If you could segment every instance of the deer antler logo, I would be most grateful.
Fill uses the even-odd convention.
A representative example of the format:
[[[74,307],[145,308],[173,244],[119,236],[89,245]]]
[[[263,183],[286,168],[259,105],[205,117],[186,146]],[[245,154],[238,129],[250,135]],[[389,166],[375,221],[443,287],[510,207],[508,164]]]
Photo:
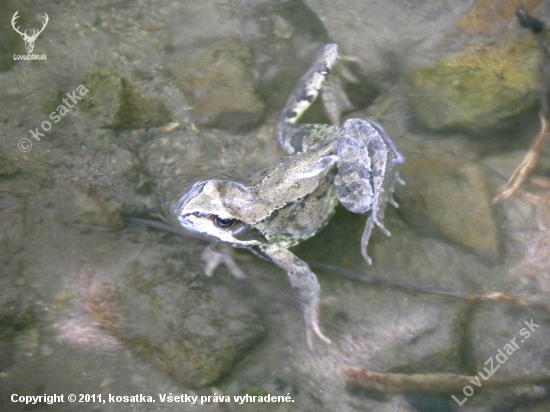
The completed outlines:
[[[14,30],[19,33],[25,42],[25,47],[28,54],[32,53],[34,48],[35,42],[40,33],[44,30],[49,20],[48,16],[45,12],[43,17],[44,21],[41,30],[33,29],[33,35],[27,35],[27,29],[24,33],[19,30],[19,26],[16,27],[16,21],[18,17],[18,11],[16,11],[12,18],[11,24]]]

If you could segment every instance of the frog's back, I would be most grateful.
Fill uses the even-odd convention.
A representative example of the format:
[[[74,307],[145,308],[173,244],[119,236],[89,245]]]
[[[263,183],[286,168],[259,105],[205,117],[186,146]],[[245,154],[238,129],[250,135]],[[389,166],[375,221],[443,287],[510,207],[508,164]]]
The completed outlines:
[[[274,210],[266,218],[261,221],[256,223],[256,227],[265,234],[268,242],[275,242],[284,247],[289,247],[295,245],[308,238],[313,236],[326,225],[331,218],[338,203],[333,186],[333,174],[328,174],[319,181],[315,190],[291,201]]]

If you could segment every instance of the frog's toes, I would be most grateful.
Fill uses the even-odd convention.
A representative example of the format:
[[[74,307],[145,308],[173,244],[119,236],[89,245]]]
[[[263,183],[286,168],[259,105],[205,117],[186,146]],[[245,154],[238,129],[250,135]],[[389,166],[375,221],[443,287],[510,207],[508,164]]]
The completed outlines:
[[[385,228],[384,224],[376,219],[374,219],[374,222],[379,229],[387,236],[391,236],[391,232]]]
[[[344,88],[342,79],[336,76],[329,76],[321,89],[321,96],[324,109],[332,124],[339,127],[341,123],[342,114],[350,111],[356,109],[355,105],[351,103]]]
[[[232,255],[232,249],[216,244],[211,244],[201,252],[201,257],[204,263],[204,271],[207,276],[211,277],[216,269],[220,264],[224,264],[235,278],[240,279],[246,278],[246,276],[242,270],[238,266],[235,262]]]
[[[307,330],[306,331],[306,335],[308,347],[311,350],[313,350],[314,344],[314,337],[317,336],[321,340],[327,344],[331,344],[331,340],[323,334],[320,328],[319,323],[319,315],[318,306],[312,307],[305,308],[304,312],[306,323]]]
[[[318,326],[315,328],[308,328],[306,338],[307,336],[307,342],[309,350],[313,350],[314,348],[314,344],[313,342],[314,338],[314,334],[320,339],[327,344],[331,344],[331,340],[324,335],[320,330]]]
[[[404,181],[398,176],[396,176],[394,182],[394,183],[391,188],[391,192],[387,202],[395,208],[399,208],[399,205],[395,200],[393,196],[393,194],[395,190],[395,184],[405,185],[405,181]]]
[[[375,222],[373,217],[371,214],[367,220],[361,240],[361,252],[366,262],[369,266],[372,265],[372,259],[368,256],[367,251],[368,244]]]
[[[359,57],[345,54],[341,54],[341,58],[344,63],[353,63],[357,65],[361,65],[362,61]],[[345,70],[341,75],[349,81],[351,82],[358,83],[359,81],[356,77],[356,76],[352,74],[346,66],[347,65],[342,66],[346,69]]]
[[[321,88],[321,95],[323,106],[328,117],[333,125],[340,126],[342,115],[357,108],[349,99],[345,89],[345,83],[359,84],[359,80],[352,72],[346,63],[352,62],[358,64],[360,59],[349,56],[343,57],[344,63],[336,65],[331,75],[327,77]]]

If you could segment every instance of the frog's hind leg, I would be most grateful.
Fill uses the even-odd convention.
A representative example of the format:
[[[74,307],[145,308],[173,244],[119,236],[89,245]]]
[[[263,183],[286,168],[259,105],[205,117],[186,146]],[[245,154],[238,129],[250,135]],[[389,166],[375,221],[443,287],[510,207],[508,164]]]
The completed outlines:
[[[313,103],[317,97],[323,85],[339,58],[338,46],[335,44],[327,44],[320,49],[315,56],[311,66],[306,73],[298,82],[291,94],[284,108],[277,126],[276,134],[279,142],[286,152],[290,154],[307,150],[307,145],[304,141],[305,138],[309,137],[310,133],[306,128],[296,125],[303,114]]]
[[[314,335],[326,343],[330,344],[332,342],[322,332],[319,325],[319,307],[320,285],[315,275],[306,263],[284,248],[276,244],[272,244],[261,248],[262,252],[281,268],[286,271],[293,289],[302,308],[306,324],[306,334],[308,347],[312,350]]]
[[[380,126],[368,119],[348,119],[338,132],[337,138],[339,143],[337,148],[338,168],[334,182],[337,196],[342,205],[354,213],[363,214],[371,211],[364,230],[361,243],[362,254],[369,265],[373,262],[367,253],[367,247],[374,225],[380,228],[388,237],[391,233],[386,229],[383,223],[385,209],[388,202],[397,208],[397,204],[392,198],[395,182],[402,182],[398,177],[397,165],[403,162],[403,157],[396,149],[392,141]]]
[[[343,79],[356,83],[358,83],[357,78],[350,78],[351,74],[347,75],[348,72],[344,65],[341,64],[336,67],[338,74],[333,74],[327,77],[327,78],[321,89],[321,96],[325,112],[333,125],[337,126],[341,126],[341,118],[343,113],[350,111],[356,108],[356,106],[350,102],[345,90],[344,91]]]

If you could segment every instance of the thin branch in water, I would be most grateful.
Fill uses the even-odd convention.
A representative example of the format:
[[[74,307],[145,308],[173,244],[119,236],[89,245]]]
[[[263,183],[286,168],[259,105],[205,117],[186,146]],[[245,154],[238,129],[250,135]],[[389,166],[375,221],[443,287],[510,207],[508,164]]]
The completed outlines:
[[[535,36],[539,44],[543,54],[539,77],[540,77],[539,96],[541,107],[539,112],[541,127],[534,143],[520,164],[516,169],[506,184],[500,188],[499,193],[492,202],[497,203],[509,198],[517,192],[535,166],[543,143],[548,139],[549,135],[550,111],[549,97],[550,91],[550,56],[547,38],[548,30],[543,22],[529,15],[522,5],[516,10],[516,15],[522,27],[530,29]]]
[[[441,296],[452,299],[464,301],[469,303],[486,302],[504,302],[524,308],[540,309],[549,314],[550,314],[550,308],[539,303],[532,303],[524,299],[515,297],[502,292],[493,292],[482,294],[465,294],[460,292],[442,288],[440,286],[432,284],[427,285],[425,284],[421,285],[403,282],[395,282],[387,280],[377,279],[364,275],[359,274],[345,268],[313,262],[309,264],[311,267],[334,273],[338,273],[348,279],[368,284],[400,289],[406,291]]]
[[[479,377],[444,373],[422,374],[379,373],[363,369],[349,367],[342,370],[347,377],[346,384],[349,388],[358,387],[368,390],[394,394],[415,392],[417,393],[446,394],[454,392],[461,392],[465,386],[471,385],[472,381],[479,380]],[[497,388],[521,384],[550,384],[550,376],[541,376],[519,375],[517,376],[492,376],[489,380],[484,380],[481,389]]]
[[[100,208],[102,212],[106,218],[110,229],[115,231],[120,229],[121,225],[118,223],[114,213],[110,209],[101,198],[98,191],[94,186],[90,185],[88,189],[88,194],[92,199]]]

